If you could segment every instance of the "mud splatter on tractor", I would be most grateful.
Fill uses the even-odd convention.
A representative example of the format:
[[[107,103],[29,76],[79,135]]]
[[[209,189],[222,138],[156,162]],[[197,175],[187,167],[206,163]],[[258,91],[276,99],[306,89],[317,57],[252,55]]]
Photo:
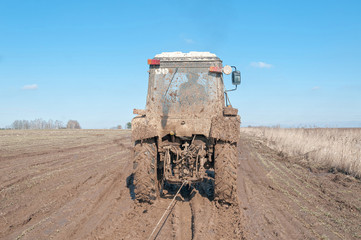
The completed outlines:
[[[214,196],[217,201],[229,203],[234,202],[237,196],[236,190],[237,144],[240,132],[240,117],[237,110],[230,105],[223,83],[223,73],[228,74],[232,73],[232,83],[237,86],[240,82],[240,73],[236,70],[232,72],[232,68],[228,66],[223,67],[222,62],[216,55],[206,52],[192,52],[188,53],[175,52],[159,54],[148,60],[149,67],[149,80],[146,110],[134,109],[134,113],[138,114],[132,121],[132,138],[134,142],[134,179],[136,200],[146,202],[153,202],[161,192],[164,184],[180,184],[185,181],[192,184],[210,178],[214,179]]]

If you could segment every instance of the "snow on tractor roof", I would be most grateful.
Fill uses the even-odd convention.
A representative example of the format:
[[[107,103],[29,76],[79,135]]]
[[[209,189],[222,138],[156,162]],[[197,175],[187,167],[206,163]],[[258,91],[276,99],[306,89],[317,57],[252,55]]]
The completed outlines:
[[[154,59],[159,59],[159,60],[167,62],[167,61],[171,62],[186,61],[196,62],[197,61],[210,61],[215,62],[213,61],[219,62],[220,60],[215,54],[208,52],[196,52],[192,51],[188,53],[178,52],[164,52],[155,56]]]
[[[192,51],[188,53],[178,52],[164,52],[155,56],[155,58],[211,58],[216,57],[216,55],[212,53],[208,52],[198,52]]]

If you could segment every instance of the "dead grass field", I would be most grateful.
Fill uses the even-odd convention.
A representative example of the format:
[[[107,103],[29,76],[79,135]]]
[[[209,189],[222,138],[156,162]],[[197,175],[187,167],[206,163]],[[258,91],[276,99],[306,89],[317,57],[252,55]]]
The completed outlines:
[[[330,168],[330,170],[338,170],[357,177],[361,177],[361,129],[359,128],[342,129],[322,128],[312,128],[308,129],[304,128],[287,129],[283,128],[252,127],[250,128],[242,128],[241,131],[248,134],[255,136],[266,143],[266,145],[282,154],[299,157],[301,162],[310,162],[317,167]]]

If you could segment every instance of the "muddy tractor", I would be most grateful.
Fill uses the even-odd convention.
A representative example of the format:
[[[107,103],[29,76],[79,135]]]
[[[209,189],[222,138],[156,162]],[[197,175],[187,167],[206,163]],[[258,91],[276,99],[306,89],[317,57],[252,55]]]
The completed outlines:
[[[237,172],[237,145],[240,135],[240,117],[237,109],[233,108],[230,104],[227,92],[235,90],[241,81],[240,72],[234,67],[222,65],[222,61],[214,54],[207,52],[191,52],[187,53],[175,52],[157,54],[153,59],[148,59],[149,69],[149,78],[147,100],[145,109],[134,109],[133,113],[138,115],[132,119],[132,139],[134,143],[134,153],[133,172],[136,201],[151,203],[162,194],[164,183],[178,185],[184,183],[195,184],[211,178],[214,185],[214,199],[218,201],[231,204],[235,202],[237,198],[236,186]],[[225,90],[223,79],[223,74],[232,74],[232,83],[237,86],[231,90]]]

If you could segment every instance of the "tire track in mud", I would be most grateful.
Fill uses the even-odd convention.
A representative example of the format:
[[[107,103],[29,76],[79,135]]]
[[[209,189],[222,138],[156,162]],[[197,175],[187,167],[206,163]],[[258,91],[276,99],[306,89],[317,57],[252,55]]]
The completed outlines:
[[[241,206],[244,210],[247,220],[246,228],[253,239],[357,239],[360,235],[359,223],[361,206],[356,195],[360,193],[359,181],[344,175],[335,175],[320,169],[320,173],[314,172],[299,164],[300,159],[286,158],[249,136],[242,136],[240,147],[241,152],[238,184],[240,189]],[[337,177],[346,179],[346,188],[337,184]]]
[[[193,215],[192,215],[190,203],[188,201],[182,202],[180,201],[175,203],[175,205],[173,209],[171,223],[172,221],[173,239],[176,240],[189,240],[193,239]]]
[[[131,155],[129,150],[130,144],[126,142],[122,146],[109,140],[102,139],[101,143],[96,147],[87,147],[78,152],[66,152],[46,157],[42,156],[35,161],[48,163],[40,164],[41,168],[20,169],[17,173],[19,177],[26,175],[22,173],[29,172],[29,175],[17,182],[17,186],[12,187],[11,193],[8,188],[0,194],[0,208],[1,212],[0,227],[0,238],[9,239],[47,239],[51,236],[60,239],[66,239],[62,232],[69,223],[68,217],[78,215],[80,210],[91,215],[88,211],[83,211],[93,204],[82,204],[86,198],[94,203],[94,197],[106,195],[107,190],[111,192],[111,196],[101,199],[100,202],[109,203],[109,198],[119,198],[119,179],[123,178],[124,169],[123,166],[131,162]],[[66,209],[70,209],[65,217],[61,212]],[[106,215],[107,211],[103,211],[97,215]],[[112,182],[114,186],[112,189],[107,188]],[[87,228],[85,236],[89,235],[89,228]],[[97,209],[91,208],[91,211],[97,212]],[[32,164],[32,160],[27,163]],[[85,225],[89,224],[85,221]]]
[[[332,225],[336,218],[333,213],[327,210],[322,206],[327,206],[327,201],[319,197],[320,195],[324,195],[320,190],[315,188],[308,184],[304,184],[303,180],[293,172],[278,162],[267,161],[257,153],[257,156],[268,170],[270,168],[269,177],[277,187],[282,192],[302,210],[302,211],[307,213],[309,218],[314,218],[311,221],[303,220],[298,217],[299,221],[303,222],[304,225],[311,229],[314,234],[320,238],[323,238],[327,236],[332,238],[345,239],[346,237],[342,234],[338,228]],[[327,231],[321,230],[323,229],[312,228],[308,222],[317,222],[324,227]],[[322,200],[325,203],[321,205],[314,204]],[[300,215],[295,210],[295,216]]]
[[[99,139],[99,144],[94,145],[96,139],[75,145],[81,147],[75,148],[57,145],[55,139],[54,145],[41,141],[38,145],[22,150],[27,154],[30,150],[32,155],[19,155],[13,159],[3,159],[4,166],[0,170],[9,173],[2,183],[2,188],[1,196],[4,201],[0,203],[1,208],[6,211],[0,217],[0,237],[6,239],[147,239],[154,227],[174,196],[160,198],[152,205],[135,203],[132,199],[132,191],[127,185],[128,179],[132,172],[132,158],[130,138],[128,134],[126,137],[104,137]],[[231,236],[224,239],[234,239],[234,223],[229,210],[216,206],[214,202],[209,200],[205,194],[194,191],[191,196],[179,197],[173,210],[158,235],[157,239],[219,239],[223,236]],[[79,139],[78,132],[74,132],[73,139]],[[27,200],[21,199],[25,196]]]
[[[303,239],[314,238],[318,239],[322,236],[309,224],[315,221],[305,221],[303,214],[299,212],[300,206],[296,203],[303,204],[299,200],[291,195],[285,182],[290,180],[290,178],[285,178],[280,182],[275,181],[276,169],[269,167],[274,163],[274,159],[270,158],[264,158],[264,153],[260,154],[262,147],[257,145],[254,146],[245,141],[241,148],[243,155],[240,160],[240,177],[241,187],[240,196],[243,201],[242,205],[247,215],[248,227],[248,231],[252,233],[254,239],[288,239],[289,237],[293,239]]]
[[[89,156],[88,156],[78,158],[76,162],[71,163],[67,164],[62,164],[61,166],[57,166],[55,169],[46,171],[46,169],[40,171],[36,170],[29,174],[27,177],[19,179],[16,184],[12,184],[7,187],[4,187],[0,192],[2,198],[6,198],[7,194],[9,196],[15,192],[15,191],[19,191],[24,192],[29,191],[34,186],[45,183],[51,179],[64,173],[65,172],[76,172],[78,171],[81,175],[81,169],[88,167],[93,168],[93,166],[100,166],[99,162],[100,160],[95,162],[89,163],[88,158],[89,160]],[[101,153],[96,154],[98,153],[94,152],[97,153],[91,157],[95,157],[99,156],[99,159],[105,160],[110,159],[119,154],[120,153],[115,153],[107,157],[107,159],[101,158]],[[61,187],[63,182],[59,182],[56,187],[59,188]],[[91,150],[88,154],[92,152]],[[71,157],[69,161],[71,161]],[[66,182],[63,183],[66,184]]]
[[[191,197],[185,199],[178,197],[172,209],[157,229],[152,239],[194,240],[207,239],[211,240],[226,239],[245,239],[242,224],[244,219],[238,205],[230,206],[222,206],[215,201],[211,201],[197,192],[193,192]],[[133,203],[134,207],[130,209],[121,224],[128,227],[121,228],[117,236],[121,239],[148,239],[156,224],[173,198],[158,198],[153,205]]]
[[[88,179],[76,185],[76,189],[71,189],[72,193],[58,200],[52,208],[46,215],[34,216],[34,221],[41,220],[37,223],[31,222],[30,226],[17,236],[13,235],[14,238],[21,239],[44,239],[48,237],[52,237],[58,239],[84,239],[94,227],[104,219],[115,204],[116,199],[119,195],[118,188],[122,178],[121,167],[117,167],[109,171],[102,173],[93,172]],[[119,152],[115,155],[111,156],[113,158],[128,156],[128,152]]]
[[[7,184],[15,183],[0,193],[0,239],[7,239],[147,239],[174,196],[171,190],[162,197],[157,199],[153,205],[136,203],[133,199],[131,180],[133,160],[129,135],[121,140],[117,132],[109,132],[110,135],[99,136],[100,146],[60,152],[53,152],[46,155],[14,159],[13,169],[9,161],[5,160],[10,176],[0,176],[8,182],[2,182],[2,190]],[[239,204],[228,206],[217,203],[209,193],[213,188],[212,180],[206,184],[195,185],[193,190],[186,188],[176,199],[176,204],[166,220],[156,239],[205,239],[209,240],[232,239],[359,239],[361,235],[359,220],[361,216],[361,183],[340,174],[310,172],[307,168],[279,156],[273,151],[251,138],[243,136],[239,146],[238,186]],[[38,146],[39,151],[43,152],[42,145]],[[79,131],[73,137],[78,138]],[[93,138],[88,144],[94,144]]]
[[[216,206],[210,200],[204,197],[197,193],[190,202],[191,212],[192,212],[193,226],[193,239],[216,239],[216,224],[215,220],[217,218],[214,210]]]
[[[180,239],[181,240],[186,239],[184,240],[209,239],[216,239],[216,235],[215,222],[216,217],[214,209],[215,207],[213,203],[208,199],[202,196],[198,193],[194,193],[192,197],[184,200],[180,199],[176,204],[174,210],[172,214],[173,234],[173,239],[176,240]]]
[[[29,162],[33,159],[28,159],[18,166],[16,165],[10,167],[17,170],[7,173],[7,179],[2,180],[2,186],[0,186],[0,194],[10,188],[17,188],[16,184],[18,185],[25,181],[30,181],[43,175],[50,175],[49,168],[54,170],[50,172],[57,172],[67,170],[63,167],[68,165],[68,168],[73,168],[77,166],[81,167],[82,165],[87,164],[87,162],[83,163],[81,162],[90,156],[81,157],[79,159],[78,155],[81,156],[82,153],[73,154],[75,152],[61,152],[61,155],[51,155],[49,158],[52,160],[42,161],[41,163],[34,165],[34,164],[29,166]],[[103,144],[96,146],[99,148],[91,148],[91,150],[87,151],[86,154],[94,153],[100,157],[103,151],[106,151],[110,147]],[[22,177],[18,178],[19,174],[19,170],[22,171],[26,171]],[[46,158],[42,156],[38,161],[41,159]],[[17,174],[12,177],[12,173]],[[6,170],[1,170],[4,172]],[[25,165],[28,165],[26,168]]]

